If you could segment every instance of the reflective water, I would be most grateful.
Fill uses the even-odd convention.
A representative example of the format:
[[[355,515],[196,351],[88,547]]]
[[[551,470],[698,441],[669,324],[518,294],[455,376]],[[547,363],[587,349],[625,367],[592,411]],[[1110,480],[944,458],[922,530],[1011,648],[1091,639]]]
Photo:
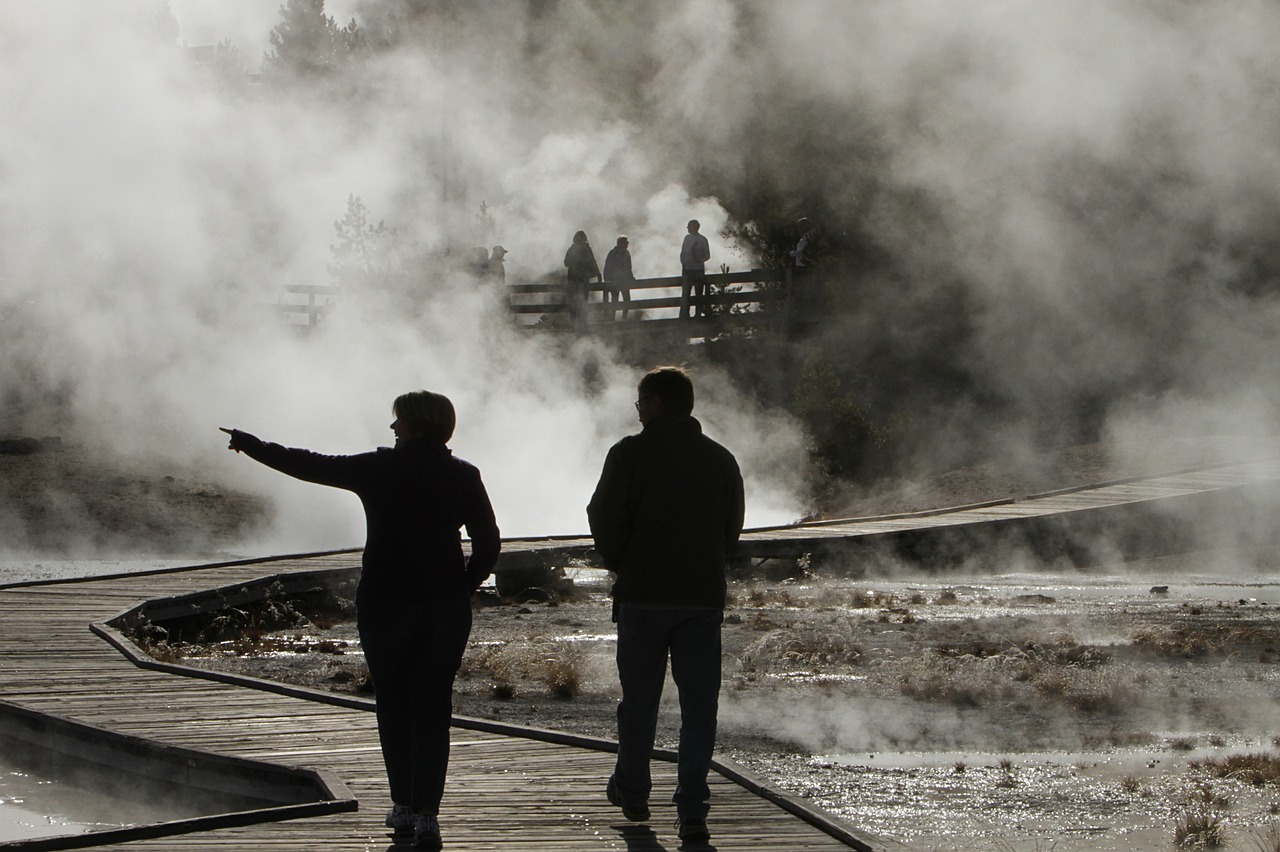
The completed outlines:
[[[83,833],[175,819],[171,808],[161,809],[147,803],[114,797],[100,790],[87,790],[67,781],[44,777],[0,760],[0,842],[4,842]]]
[[[1191,817],[1206,813],[1224,820],[1229,848],[1280,849],[1280,804],[1275,788],[1208,776],[1195,763],[1232,754],[1277,753],[1275,721],[1280,710],[1280,649],[1271,639],[1280,620],[1280,576],[1273,571],[1218,574],[1203,571],[1106,574],[1013,573],[963,577],[859,580],[845,588],[869,596],[861,609],[824,592],[826,582],[792,586],[796,607],[778,607],[802,620],[814,620],[813,601],[820,601],[858,623],[891,617],[868,651],[915,632],[925,649],[959,637],[1015,645],[1039,625],[1050,639],[1063,629],[1078,641],[1113,649],[1131,645],[1138,629],[1199,630],[1211,637],[1257,633],[1256,649],[1241,638],[1242,652],[1119,657],[1107,670],[1135,685],[1128,702],[1089,715],[1062,704],[1045,724],[1068,731],[1071,720],[1099,740],[1141,734],[1147,743],[1081,751],[1080,736],[1063,737],[1061,752],[1050,742],[1026,749],[1027,735],[1023,702],[1002,699],[999,691],[981,694],[981,704],[952,706],[941,700],[909,701],[859,691],[856,678],[843,689],[830,672],[774,671],[763,683],[806,681],[825,687],[807,697],[819,707],[812,724],[846,713],[851,720],[847,730],[832,724],[832,736],[865,742],[865,751],[816,749],[807,755],[742,756],[747,763],[785,788],[871,832],[925,850],[994,850],[998,852],[1128,852],[1172,849],[1175,831]],[[941,747],[935,751],[896,750],[881,732],[903,718],[917,718],[921,730],[934,726]],[[788,693],[787,708],[801,708],[806,698]],[[1211,786],[1215,802],[1208,806],[1196,797]],[[973,741],[966,751],[942,742]],[[895,659],[875,659],[873,665],[889,667]]]

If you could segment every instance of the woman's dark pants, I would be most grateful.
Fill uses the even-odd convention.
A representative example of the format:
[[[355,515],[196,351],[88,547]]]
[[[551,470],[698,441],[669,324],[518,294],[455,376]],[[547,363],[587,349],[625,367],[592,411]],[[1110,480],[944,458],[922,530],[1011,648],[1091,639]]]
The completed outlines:
[[[470,634],[472,613],[469,594],[456,593],[440,599],[398,603],[373,610],[361,609],[358,617],[360,638],[375,688],[378,731],[393,802],[411,807],[416,812],[437,815],[442,799],[448,763],[453,684]]]

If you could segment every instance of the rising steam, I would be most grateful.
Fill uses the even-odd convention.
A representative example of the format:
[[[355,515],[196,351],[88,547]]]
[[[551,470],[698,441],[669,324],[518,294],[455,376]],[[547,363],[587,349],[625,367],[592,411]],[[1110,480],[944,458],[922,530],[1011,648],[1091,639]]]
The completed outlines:
[[[5,344],[0,380],[10,431],[50,432],[41,422],[55,415],[64,434],[117,451],[186,458],[281,496],[281,547],[358,543],[360,518],[354,501],[284,481],[225,454],[215,428],[224,424],[326,452],[356,452],[389,441],[390,400],[424,385],[452,396],[460,412],[455,451],[482,467],[506,533],[576,532],[607,445],[635,426],[629,402],[638,375],[600,344],[515,334],[492,297],[442,265],[423,268],[407,297],[351,299],[319,335],[288,335],[269,309],[285,285],[327,283],[334,222],[355,194],[406,243],[432,251],[502,242],[509,250],[508,280],[555,275],[572,232],[585,228],[600,256],[619,232],[630,234],[638,276],[672,274],[685,220],[700,218],[713,260],[740,270],[757,262],[718,233],[761,186],[843,216],[826,226],[856,232],[893,260],[891,274],[854,281],[859,313],[829,334],[833,350],[872,380],[897,359],[944,362],[974,385],[939,404],[931,387],[895,388],[897,403],[939,424],[928,454],[953,458],[957,445],[1017,453],[1074,437],[1080,406],[1098,409],[1101,435],[1152,429],[1265,433],[1275,426],[1276,231],[1280,231],[1275,45],[1280,13],[1268,3],[1047,5],[801,2],[331,2],[326,9],[341,26],[353,18],[373,49],[331,85],[253,81],[278,15],[265,4],[170,0],[176,34],[153,24],[161,2],[35,3],[8,9],[0,46],[0,225],[0,328]],[[738,453],[749,479],[750,522],[785,521],[802,513],[803,438],[789,416],[764,410],[710,366],[696,374],[703,424]],[[189,47],[225,42],[218,63],[196,62]]]

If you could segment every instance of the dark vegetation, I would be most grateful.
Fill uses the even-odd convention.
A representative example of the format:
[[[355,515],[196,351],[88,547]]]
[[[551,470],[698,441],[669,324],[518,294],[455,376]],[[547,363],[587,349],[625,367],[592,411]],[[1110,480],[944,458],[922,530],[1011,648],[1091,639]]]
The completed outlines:
[[[254,599],[234,604],[224,601],[203,603],[188,614],[153,618],[144,613],[127,628],[129,635],[148,654],[163,661],[173,662],[184,658],[208,655],[214,646],[220,646],[219,653],[240,656],[287,650],[296,653],[341,653],[345,643],[328,640],[313,642],[286,634],[327,629],[355,620],[355,578],[302,591],[287,591],[279,581],[267,586]]]

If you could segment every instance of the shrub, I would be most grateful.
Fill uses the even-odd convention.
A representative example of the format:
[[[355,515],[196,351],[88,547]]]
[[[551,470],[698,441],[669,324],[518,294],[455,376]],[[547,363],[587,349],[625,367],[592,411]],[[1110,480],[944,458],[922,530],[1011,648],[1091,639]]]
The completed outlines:
[[[1259,753],[1252,753],[1241,755],[1231,755],[1226,757],[1208,759],[1194,763],[1194,766],[1204,769],[1214,777],[1218,778],[1239,780],[1255,786],[1262,786],[1268,784],[1280,784],[1280,755]]]
[[[1226,834],[1222,811],[1227,805],[1226,800],[1214,793],[1208,784],[1202,786],[1185,801],[1178,815],[1174,833],[1174,843],[1179,847],[1196,849],[1219,848],[1226,844]]]
[[[575,649],[567,649],[561,654],[546,661],[544,679],[553,697],[565,700],[571,700],[581,694],[584,677],[582,655]]]

